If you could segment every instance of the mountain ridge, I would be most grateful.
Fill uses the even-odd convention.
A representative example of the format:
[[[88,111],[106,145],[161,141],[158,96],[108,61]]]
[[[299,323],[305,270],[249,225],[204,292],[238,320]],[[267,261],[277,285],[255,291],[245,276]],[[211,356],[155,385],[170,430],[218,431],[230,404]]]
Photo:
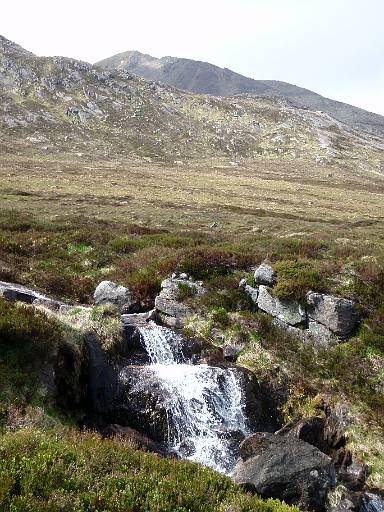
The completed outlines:
[[[232,96],[240,94],[255,94],[259,96],[274,96],[288,98],[297,107],[323,111],[354,128],[361,129],[382,136],[384,135],[384,116],[363,109],[343,102],[326,98],[308,89],[282,81],[272,80],[256,80],[252,78],[246,77],[227,68],[221,68],[217,66],[203,61],[167,56],[160,58],[134,51],[120,53],[97,62],[95,65],[107,70],[116,69],[129,71],[150,80],[160,81],[181,89],[200,94],[208,94],[216,96]]]

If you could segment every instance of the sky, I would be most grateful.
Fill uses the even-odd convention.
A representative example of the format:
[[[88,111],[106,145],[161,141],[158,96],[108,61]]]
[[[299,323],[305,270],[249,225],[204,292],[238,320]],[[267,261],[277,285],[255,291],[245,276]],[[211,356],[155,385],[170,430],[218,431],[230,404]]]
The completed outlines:
[[[310,89],[323,95],[384,115],[384,0],[195,0],[186,2],[182,0],[107,0],[67,0],[63,1],[41,0],[2,0],[0,15],[0,34],[38,55],[61,55],[92,62],[129,50],[136,50],[158,57],[170,55],[205,61],[233,70],[251,78],[280,80]]]

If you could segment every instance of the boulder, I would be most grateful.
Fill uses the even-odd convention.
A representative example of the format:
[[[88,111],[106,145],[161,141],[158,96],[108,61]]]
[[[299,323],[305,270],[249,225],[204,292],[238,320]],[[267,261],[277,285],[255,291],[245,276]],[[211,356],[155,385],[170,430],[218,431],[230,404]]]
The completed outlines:
[[[254,274],[255,283],[259,285],[273,286],[276,282],[277,278],[276,273],[270,265],[266,263],[262,263],[256,270]]]
[[[321,324],[338,337],[345,339],[351,336],[355,331],[358,325],[359,320],[359,316],[356,310],[354,302],[348,299],[317,293],[311,291],[307,293],[308,313],[309,320]]]
[[[293,299],[280,299],[272,295],[266,286],[260,284],[259,289],[259,293],[257,303],[259,308],[263,311],[271,315],[286,324],[293,326],[303,324],[306,320],[306,313],[297,300]]]
[[[240,453],[243,460],[236,465],[232,477],[235,482],[264,497],[270,497],[283,500],[289,504],[293,504],[305,509],[320,511],[325,510],[328,491],[335,486],[336,481],[335,470],[331,458],[321,452],[315,447],[295,437],[287,437],[266,433],[257,433],[244,440],[240,447]]]
[[[165,279],[161,284],[161,292],[155,299],[155,308],[159,312],[163,324],[172,328],[182,328],[184,325],[184,319],[192,314],[192,309],[183,302],[183,296],[192,297],[198,297],[204,294],[206,291],[203,286],[202,282],[190,280],[186,274],[181,274],[177,277],[174,273],[171,278]]]
[[[109,281],[102,281],[97,287],[94,293],[94,300],[96,305],[110,304],[115,305],[121,313],[135,313],[139,311],[140,307],[137,300],[133,296],[130,290],[125,287]]]

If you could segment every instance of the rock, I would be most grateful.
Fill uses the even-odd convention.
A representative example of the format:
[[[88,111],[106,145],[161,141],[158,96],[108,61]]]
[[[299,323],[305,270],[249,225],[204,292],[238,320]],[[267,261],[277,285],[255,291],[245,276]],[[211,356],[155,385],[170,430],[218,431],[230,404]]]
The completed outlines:
[[[27,303],[32,304],[35,300],[40,299],[49,301],[52,300],[45,296],[34,290],[28,288],[24,286],[17,284],[4,282],[0,281],[0,296],[8,300],[13,301],[18,301]]]
[[[137,301],[133,296],[130,290],[124,286],[118,285],[110,281],[102,281],[97,287],[94,293],[94,300],[97,305],[108,304],[115,305],[121,313],[135,313],[139,311],[140,307]]]
[[[167,391],[161,384],[155,370],[149,366],[127,366],[120,369],[118,376],[119,390],[114,399],[115,404],[114,413],[116,420],[121,424],[126,425],[143,432],[152,439],[157,442],[166,442],[169,434],[168,427],[168,403],[172,402],[171,397],[167,397]]]
[[[101,435],[108,438],[113,437],[121,437],[130,439],[136,445],[140,448],[143,448],[150,452],[157,453],[163,456],[166,456],[166,451],[160,444],[155,442],[147,436],[141,433],[136,430],[129,427],[123,426],[116,424],[111,424],[101,430]]]
[[[259,285],[259,293],[257,301],[258,307],[262,310],[283,322],[292,326],[302,324],[306,319],[306,314],[305,312],[297,300],[291,299],[280,299],[275,297],[269,292],[267,287],[263,285]]]
[[[338,469],[338,480],[343,483],[346,488],[353,491],[363,491],[365,484],[370,472],[369,467],[365,464],[359,461],[352,459],[352,455],[349,450],[345,450],[345,454],[341,465]]]
[[[130,325],[137,326],[146,325],[150,321],[156,322],[158,319],[157,311],[154,308],[153,310],[143,313],[122,314],[121,319],[124,325]]]
[[[262,263],[256,270],[254,274],[255,283],[259,285],[273,286],[276,282],[276,274],[271,266],[266,263]]]
[[[381,490],[377,492],[369,492],[365,493],[363,497],[363,501],[361,509],[361,512],[382,512],[384,509],[384,494]]]
[[[255,288],[247,284],[247,282],[245,279],[241,279],[239,283],[239,287],[243,289],[250,297],[252,301],[257,305],[257,301],[259,292],[258,288]]]
[[[41,297],[43,298],[38,298],[33,301],[33,306],[41,306],[50,310],[57,312],[59,312],[61,307],[66,305],[63,303],[52,299]]]
[[[225,343],[223,347],[223,356],[225,360],[230,362],[234,362],[238,359],[237,358],[241,352],[244,348],[244,344],[236,344],[232,343],[228,342],[230,343]]]
[[[198,297],[204,294],[206,291],[203,286],[202,282],[190,280],[187,274],[183,273],[178,276],[172,273],[172,277],[164,280],[161,284],[161,292],[155,299],[155,308],[160,312],[160,316],[164,325],[173,328],[182,328],[184,324],[183,320],[192,314],[192,309],[181,301],[181,297],[184,293],[188,296],[194,296]]]
[[[326,442],[331,449],[336,450],[342,447],[346,444],[346,437],[345,433],[346,431],[353,421],[349,411],[349,404],[342,402],[325,406],[325,412],[326,420],[324,434]]]
[[[324,326],[337,336],[343,339],[350,337],[355,331],[358,325],[359,317],[353,301],[343,298],[317,293],[311,291],[307,293],[308,313],[309,320],[316,322]]]
[[[299,439],[292,437],[284,437],[267,433],[255,433],[240,444],[240,453],[243,459],[235,468],[232,477],[234,481],[259,494],[264,497],[270,497],[283,500],[289,504],[293,504],[305,509],[320,511],[325,509],[328,491],[335,486],[336,480],[334,467],[331,458],[321,452],[315,447]]]
[[[308,325],[308,330],[305,331],[305,341],[320,345],[328,346],[339,342],[338,338],[331,332],[328,328],[321,324],[312,320],[309,320]]]
[[[90,332],[85,334],[84,339],[87,351],[87,357],[88,361],[87,368],[85,375],[86,388],[87,392],[86,406],[90,422],[92,426],[114,422],[116,421],[114,412],[115,402],[115,398],[117,394],[118,382],[116,370],[103,351],[97,336]]]
[[[282,429],[275,434],[291,437],[295,437],[314,446],[324,453],[328,453],[328,447],[324,437],[325,422],[326,422],[325,418],[316,416],[304,418],[293,424],[288,426],[288,428]]]

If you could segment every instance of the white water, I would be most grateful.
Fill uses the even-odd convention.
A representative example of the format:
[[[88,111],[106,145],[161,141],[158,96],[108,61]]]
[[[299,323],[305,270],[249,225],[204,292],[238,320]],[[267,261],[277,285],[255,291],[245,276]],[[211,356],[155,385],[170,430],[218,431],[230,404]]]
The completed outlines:
[[[143,342],[152,362],[151,366],[164,392],[164,405],[167,409],[168,425],[168,445],[181,456],[226,473],[232,470],[237,458],[230,446],[230,437],[237,434],[239,436],[249,434],[244,413],[244,400],[237,369],[222,368],[205,365],[193,365],[188,363],[181,350],[181,337],[169,329],[154,325],[140,330]]]

